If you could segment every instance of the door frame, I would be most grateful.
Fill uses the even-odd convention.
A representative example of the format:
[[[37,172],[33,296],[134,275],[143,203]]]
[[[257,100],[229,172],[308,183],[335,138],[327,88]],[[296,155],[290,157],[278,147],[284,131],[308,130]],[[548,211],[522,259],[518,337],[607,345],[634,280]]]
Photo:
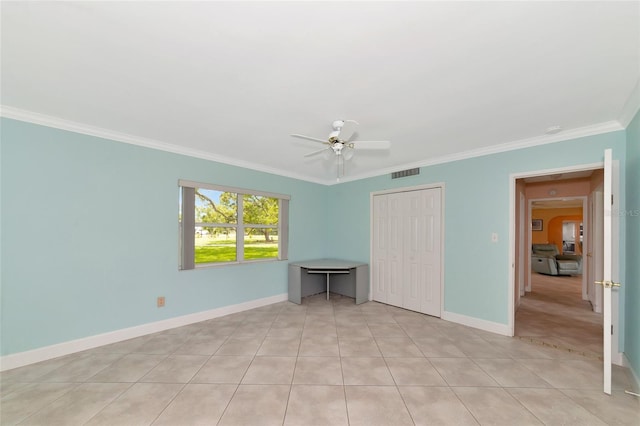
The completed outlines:
[[[440,250],[441,254],[440,259],[440,319],[444,310],[444,276],[445,254],[444,248],[445,246],[445,182],[435,182],[437,183],[419,185],[406,187],[401,187],[372,192],[370,194],[370,247],[369,264],[373,270],[374,232],[374,228],[375,224],[373,219],[374,211],[374,196],[422,190],[440,188],[441,223],[440,230]],[[373,274],[369,273],[369,301],[373,301]]]
[[[602,279],[604,264],[604,253],[599,253],[603,255],[594,256],[595,247],[604,246],[604,187],[601,188],[596,188],[590,195],[590,205],[592,236],[588,250],[588,256],[592,258],[588,265],[589,269],[587,270],[588,278],[588,300],[592,305],[595,312],[603,314],[603,288],[596,285],[595,281]]]
[[[578,199],[582,201],[582,221],[584,229],[584,238],[583,247],[587,246],[591,238],[591,229],[589,229],[585,226],[590,217],[588,210],[588,200],[589,196],[568,196],[566,197],[553,197],[535,198],[529,199],[527,207],[528,217],[532,218],[531,211],[532,213],[533,202],[538,201],[556,200],[564,198],[571,199]],[[582,300],[588,300],[587,293],[587,276],[585,263],[590,263],[583,251],[583,273],[581,276],[581,294]],[[531,291],[532,272],[530,267],[524,271],[527,278],[525,281],[527,284],[527,291]],[[530,244],[521,252],[523,256],[527,255],[530,260],[531,259],[532,251],[530,239],[529,240]],[[528,235],[531,236],[531,229],[528,227]],[[526,265],[526,261],[522,263]]]
[[[517,200],[516,185],[516,180],[531,177],[600,169],[604,169],[604,161],[601,162],[556,168],[514,173],[509,174],[509,255],[508,315],[508,331],[510,336],[514,336],[515,326],[515,265],[516,261],[515,254],[515,247],[516,221],[515,208]],[[624,356],[619,351],[620,325],[619,308],[619,292],[612,292],[612,322],[614,330],[612,337],[612,350],[611,359],[614,364],[624,366]],[[619,282],[620,272],[619,252],[620,236],[620,221],[618,215],[612,215],[612,253],[615,260],[612,265],[612,276],[614,280]],[[613,159],[612,184],[614,194],[620,194],[620,174],[619,160]],[[614,199],[613,211],[619,211],[620,196],[616,195]]]
[[[509,174],[509,266],[508,311],[509,320],[508,329],[510,336],[513,336],[515,331],[515,287],[516,281],[515,276],[516,252],[515,248],[516,244],[516,204],[517,200],[516,183],[517,179],[583,171],[600,169],[604,169],[604,161],[601,162],[556,168],[514,173]],[[622,362],[622,356],[618,353],[619,313],[616,301],[613,303],[615,311],[613,312],[614,330],[613,342],[614,362],[617,364]],[[614,246],[617,250],[619,243],[619,220],[614,220],[613,228]],[[614,174],[614,193],[619,193],[619,181]],[[613,265],[616,272],[613,276],[618,276],[617,272],[619,269],[619,260]],[[531,229],[529,224],[525,229]]]

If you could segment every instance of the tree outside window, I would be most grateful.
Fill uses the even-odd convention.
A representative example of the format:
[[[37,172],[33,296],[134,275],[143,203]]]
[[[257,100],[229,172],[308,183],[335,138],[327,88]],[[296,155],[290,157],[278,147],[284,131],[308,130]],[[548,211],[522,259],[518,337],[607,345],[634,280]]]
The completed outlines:
[[[247,191],[227,190],[223,187],[181,185],[180,210],[179,216],[181,235],[181,269],[192,269],[196,266],[203,266],[208,264],[231,263],[275,259],[286,258],[286,242],[284,248],[280,238],[282,225],[281,221],[283,204],[288,211],[288,197]],[[181,220],[188,217],[194,220]]]

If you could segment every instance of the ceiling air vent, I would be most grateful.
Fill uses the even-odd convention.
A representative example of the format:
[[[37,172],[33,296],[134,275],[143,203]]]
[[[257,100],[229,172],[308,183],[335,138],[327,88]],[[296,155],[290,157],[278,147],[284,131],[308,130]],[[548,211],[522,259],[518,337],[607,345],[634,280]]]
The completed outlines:
[[[410,176],[417,175],[421,172],[419,168],[412,168],[414,169],[409,169],[392,173],[392,179],[400,178]]]

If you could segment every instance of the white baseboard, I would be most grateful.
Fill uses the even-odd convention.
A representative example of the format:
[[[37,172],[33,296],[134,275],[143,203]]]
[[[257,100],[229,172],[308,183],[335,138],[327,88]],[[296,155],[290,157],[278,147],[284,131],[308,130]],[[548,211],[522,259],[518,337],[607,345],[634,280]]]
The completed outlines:
[[[6,355],[0,358],[0,371],[4,371],[78,352],[166,330],[260,307],[288,300],[288,293],[278,295],[232,305],[145,324],[87,337],[14,354]]]
[[[510,336],[509,327],[505,324],[497,323],[472,317],[467,316],[451,312],[443,311],[441,317],[442,319],[456,323],[501,335]]]

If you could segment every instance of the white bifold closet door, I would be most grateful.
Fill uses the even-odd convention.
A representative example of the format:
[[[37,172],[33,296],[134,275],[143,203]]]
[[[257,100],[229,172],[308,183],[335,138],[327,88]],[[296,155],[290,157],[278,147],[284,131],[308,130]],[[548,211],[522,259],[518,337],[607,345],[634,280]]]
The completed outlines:
[[[373,286],[373,299],[388,304],[440,317],[441,310],[441,188],[426,189],[394,193],[375,195],[373,205],[373,221],[374,225],[372,270]]]

